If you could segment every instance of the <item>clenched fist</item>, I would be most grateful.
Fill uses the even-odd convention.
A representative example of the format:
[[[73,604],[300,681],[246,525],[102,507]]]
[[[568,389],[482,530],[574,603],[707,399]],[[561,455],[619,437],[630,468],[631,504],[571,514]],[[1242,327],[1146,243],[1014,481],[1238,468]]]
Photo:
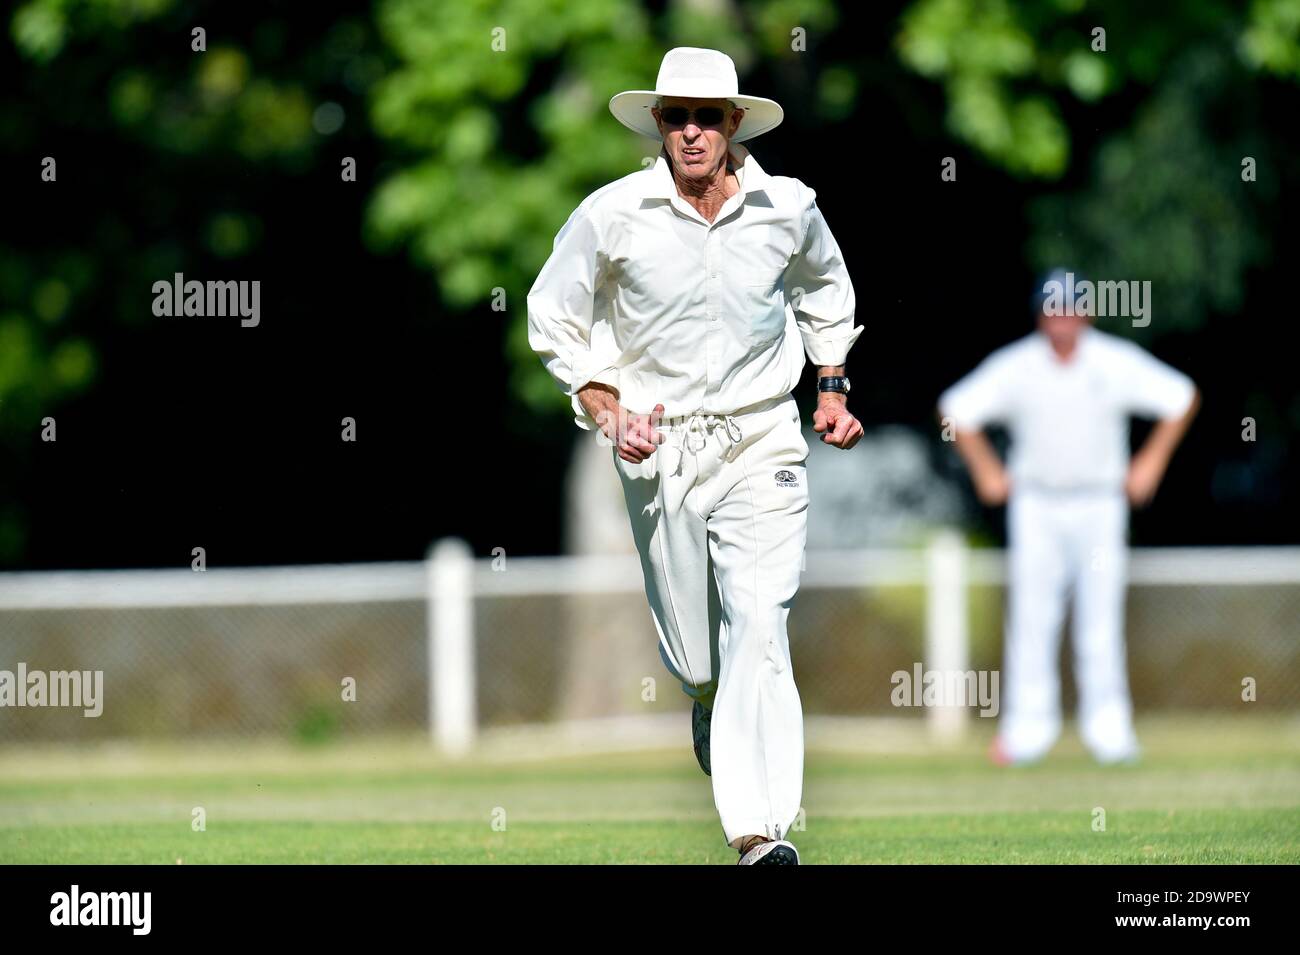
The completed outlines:
[[[813,417],[813,426],[815,431],[821,434],[823,443],[835,446],[847,450],[853,447],[864,434],[864,429],[854,415],[848,411],[844,400],[839,397],[831,397],[823,393]]]
[[[664,409],[663,404],[657,404],[649,415],[632,414],[620,407],[618,434],[612,434],[607,430],[606,435],[616,443],[618,456],[631,463],[639,463],[655,452],[657,445],[662,444],[666,438],[658,429]]]

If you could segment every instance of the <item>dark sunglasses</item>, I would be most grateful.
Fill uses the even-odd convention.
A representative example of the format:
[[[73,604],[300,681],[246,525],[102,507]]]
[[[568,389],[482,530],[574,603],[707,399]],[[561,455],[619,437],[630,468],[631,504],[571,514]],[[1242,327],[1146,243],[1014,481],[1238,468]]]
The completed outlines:
[[[661,116],[664,123],[671,126],[681,126],[686,124],[689,118],[694,115],[697,125],[703,127],[712,127],[721,125],[728,112],[722,108],[709,106],[697,108],[693,110],[680,106],[669,106],[661,109]]]

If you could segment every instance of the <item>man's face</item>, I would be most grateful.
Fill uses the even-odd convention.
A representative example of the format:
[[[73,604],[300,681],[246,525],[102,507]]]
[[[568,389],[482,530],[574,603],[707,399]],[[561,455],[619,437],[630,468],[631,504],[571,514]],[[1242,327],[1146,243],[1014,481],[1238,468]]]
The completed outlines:
[[[1049,315],[1045,311],[1040,314],[1038,321],[1039,330],[1045,334],[1056,348],[1062,351],[1069,351],[1074,348],[1082,331],[1090,322],[1090,317],[1076,314],[1068,305],[1061,314]]]
[[[652,109],[669,155],[678,174],[690,178],[705,177],[723,161],[728,149],[729,141],[736,131],[744,115],[744,109],[732,110],[726,99],[707,99],[676,97],[663,97],[662,107]],[[679,107],[694,111],[704,108],[714,108],[721,111],[721,121],[711,125],[702,125],[700,117],[693,112],[682,122],[674,123],[664,114],[672,107]]]

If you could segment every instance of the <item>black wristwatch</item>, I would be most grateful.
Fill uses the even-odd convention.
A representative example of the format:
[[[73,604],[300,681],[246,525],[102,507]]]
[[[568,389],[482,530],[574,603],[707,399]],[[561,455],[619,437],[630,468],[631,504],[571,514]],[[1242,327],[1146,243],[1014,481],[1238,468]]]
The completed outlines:
[[[818,392],[835,392],[847,395],[850,390],[850,383],[849,378],[842,376],[825,376],[818,379],[818,383],[817,388]]]

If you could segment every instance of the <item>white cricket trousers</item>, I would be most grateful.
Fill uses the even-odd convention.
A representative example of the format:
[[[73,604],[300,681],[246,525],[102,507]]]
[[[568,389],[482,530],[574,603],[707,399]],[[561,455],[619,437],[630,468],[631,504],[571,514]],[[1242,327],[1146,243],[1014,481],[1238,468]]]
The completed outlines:
[[[1005,702],[999,736],[1008,755],[1017,760],[1036,760],[1051,748],[1062,729],[1058,659],[1067,598],[1073,597],[1074,678],[1079,692],[1079,728],[1084,743],[1096,758],[1106,763],[1135,756],[1138,750],[1128,686],[1123,625],[1127,548],[1128,506],[1122,491],[1050,491],[1014,488],[1008,509],[1008,533],[1010,552],[1010,586],[1004,666]]]
[[[711,708],[711,774],[715,803],[728,843],[752,834],[781,839],[795,821],[801,806],[804,744],[801,703],[791,669],[787,621],[803,569],[809,499],[806,475],[807,447],[795,398],[787,395],[726,415],[694,415],[662,426],[666,441],[645,461],[632,465],[613,452],[623,488],[663,661],[688,695]]]

